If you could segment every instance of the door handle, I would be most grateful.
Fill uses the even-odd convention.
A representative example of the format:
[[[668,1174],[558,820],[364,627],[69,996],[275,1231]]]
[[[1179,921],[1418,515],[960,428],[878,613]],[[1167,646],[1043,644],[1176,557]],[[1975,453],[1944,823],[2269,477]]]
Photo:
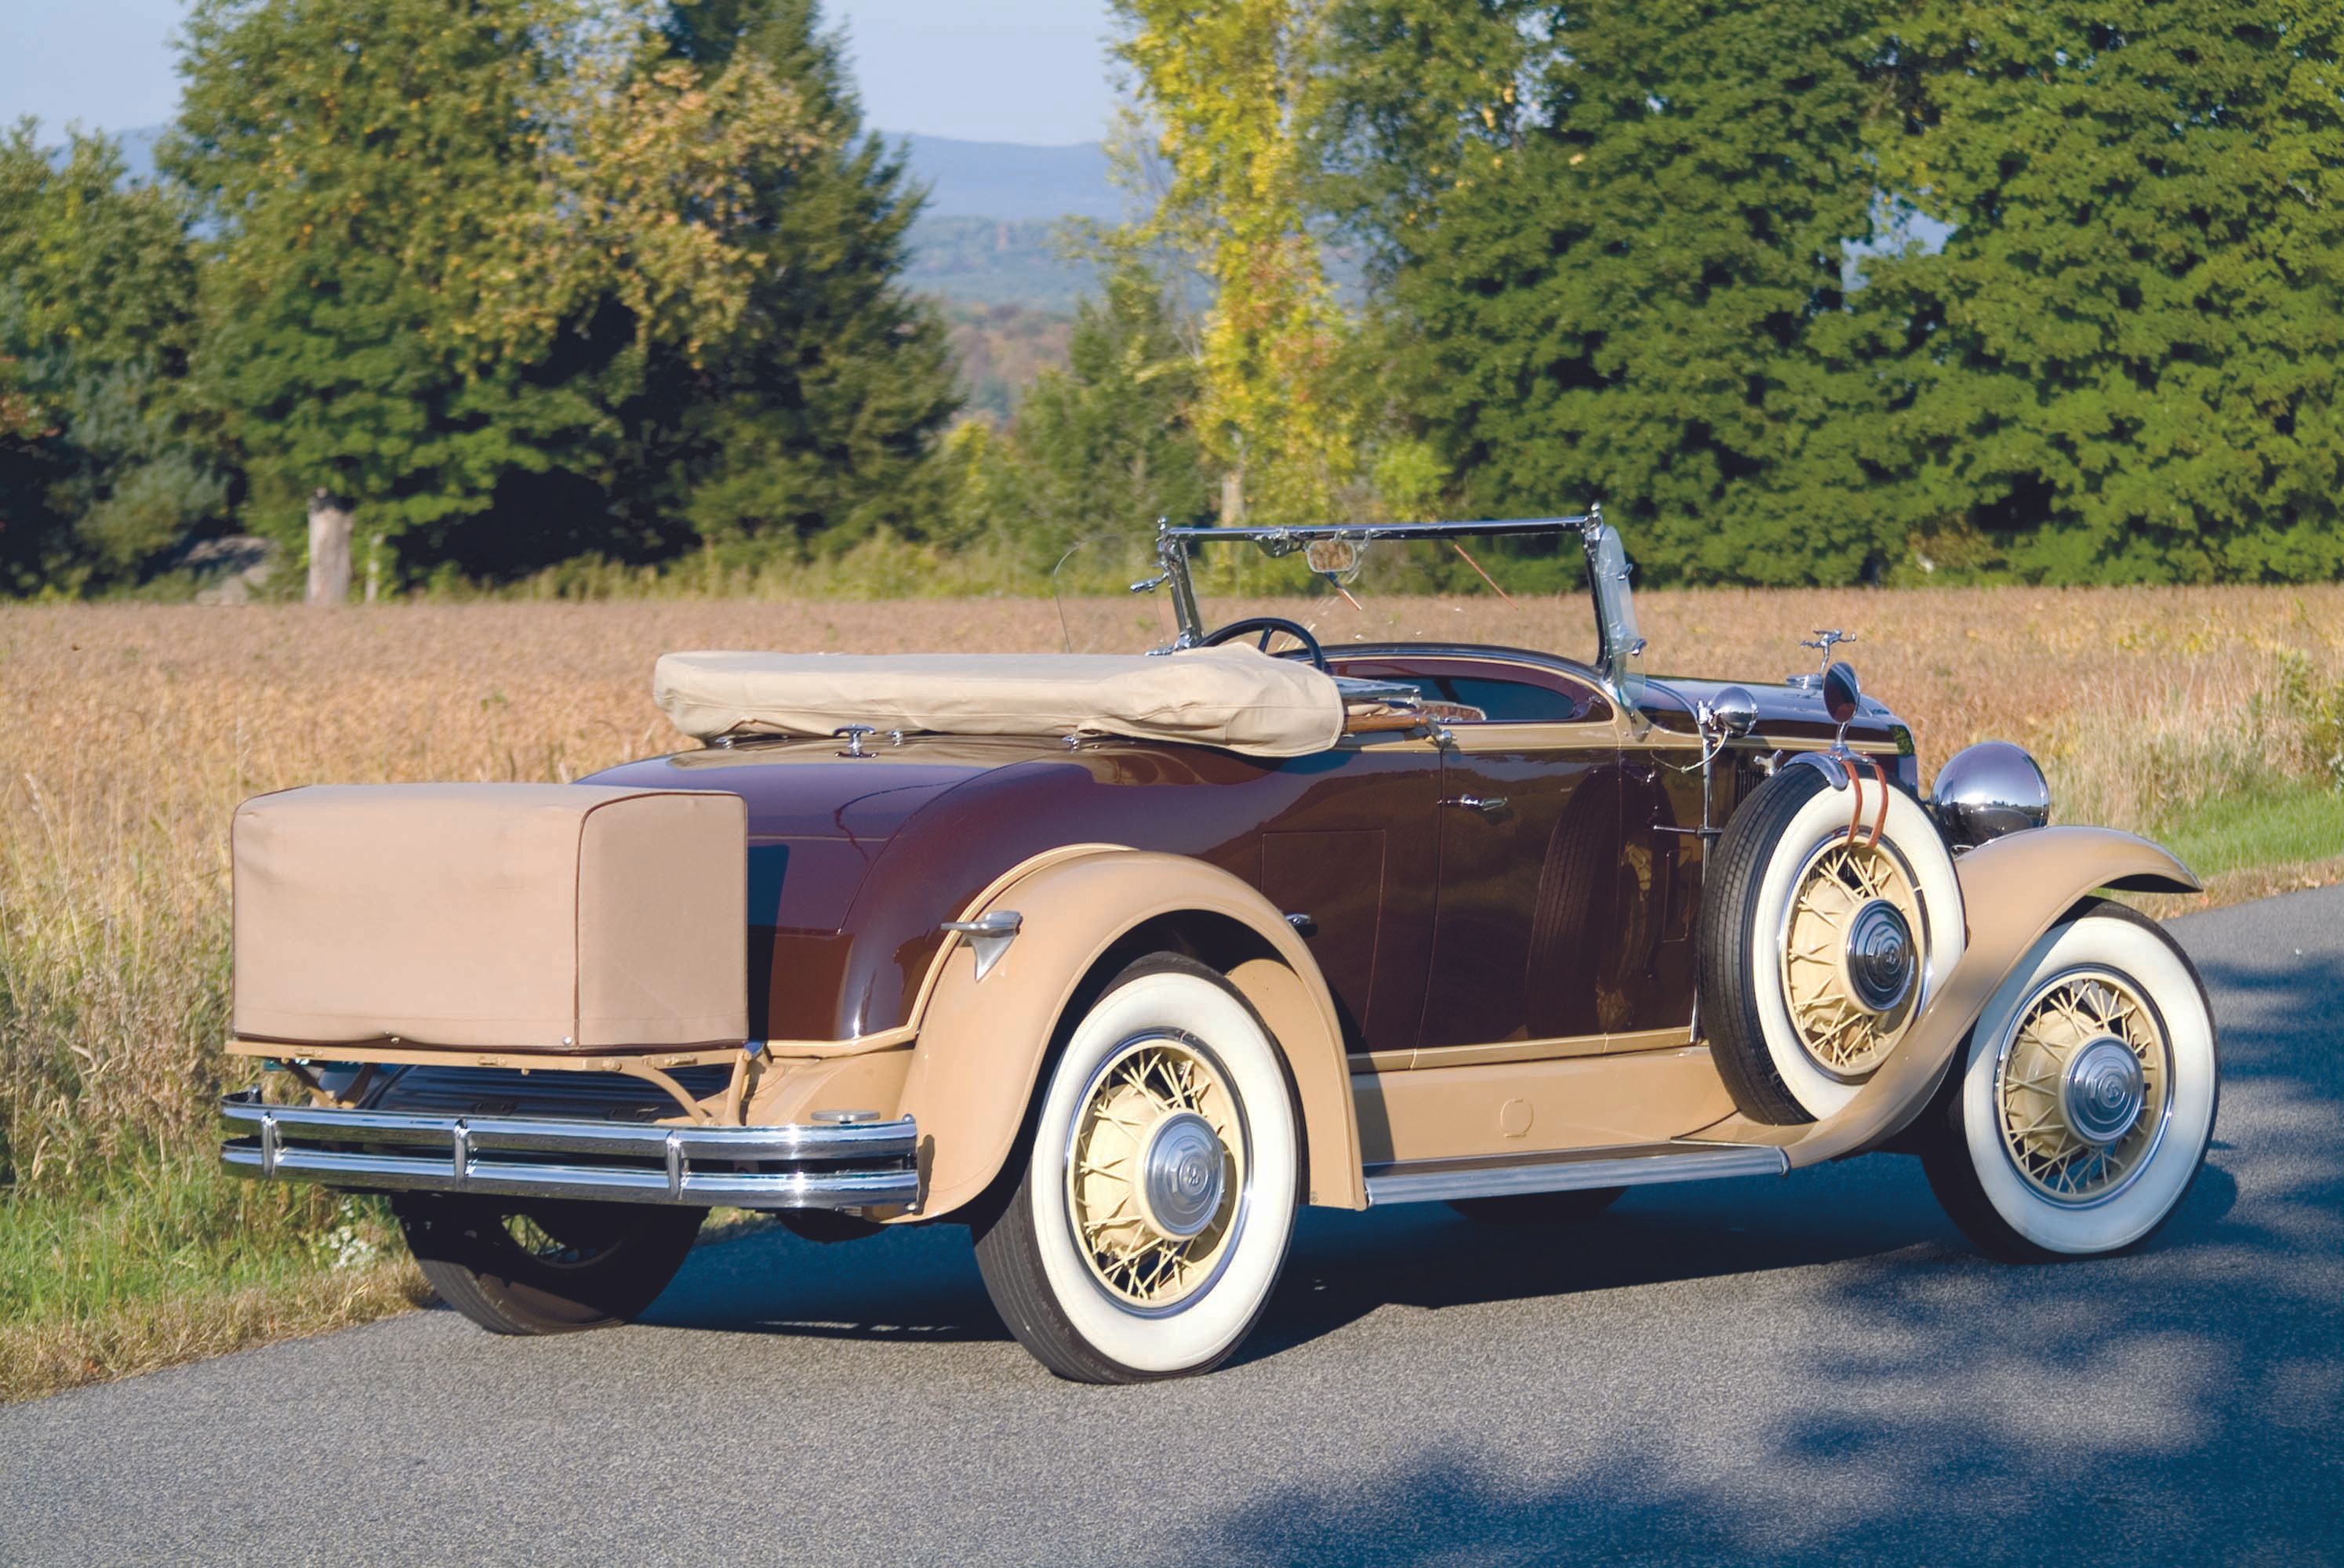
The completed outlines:
[[[1468,794],[1440,800],[1441,806],[1467,809],[1487,815],[1493,815],[1504,809],[1507,804],[1507,799],[1501,796],[1485,797]]]

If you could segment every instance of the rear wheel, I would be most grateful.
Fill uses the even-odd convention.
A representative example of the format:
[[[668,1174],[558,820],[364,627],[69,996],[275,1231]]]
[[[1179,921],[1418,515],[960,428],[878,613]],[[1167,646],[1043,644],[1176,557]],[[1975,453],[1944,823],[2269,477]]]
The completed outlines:
[[[450,1194],[407,1194],[393,1199],[393,1208],[423,1274],[445,1302],[486,1330],[507,1334],[552,1334],[616,1325],[639,1316],[672,1281],[691,1247],[705,1211],[699,1209],[564,1201],[522,1201]]]
[[[1207,1372],[1232,1352],[1260,1317],[1283,1267],[1297,1211],[1301,1162],[1297,1112],[1278,1047],[1254,1011],[1217,972],[1177,955],[1157,954],[1125,969],[1074,1027],[1045,1086],[1032,1140],[1013,1193],[975,1239],[976,1260],[993,1302],[1016,1339],[1052,1372],[1077,1382],[1126,1382]]]

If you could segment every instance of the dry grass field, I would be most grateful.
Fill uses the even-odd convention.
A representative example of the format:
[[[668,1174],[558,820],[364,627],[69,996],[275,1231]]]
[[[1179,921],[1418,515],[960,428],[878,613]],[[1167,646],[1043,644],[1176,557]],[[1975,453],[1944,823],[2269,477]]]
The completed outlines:
[[[242,797],[313,780],[563,779],[675,743],[648,696],[652,659],[664,648],[1044,649],[1060,646],[1059,611],[1046,600],[939,599],[889,602],[419,605],[347,609],[87,607],[0,608],[0,1400],[399,1308],[420,1292],[371,1207],[312,1193],[248,1190],[214,1174],[205,1155],[227,1010],[227,820]],[[1925,766],[1987,735],[2029,743],[2052,774],[2057,816],[2171,834],[2238,895],[2335,873],[2344,745],[2344,586],[2295,589],[1655,592],[1639,598],[1653,667],[1767,680],[1812,664],[1795,641],[1822,625],[1848,628],[1866,687],[1914,723]],[[1078,644],[1137,648],[1157,639],[1157,612],[1142,602],[1096,599],[1073,607]],[[1488,618],[1489,600],[1442,607],[1464,636]]]

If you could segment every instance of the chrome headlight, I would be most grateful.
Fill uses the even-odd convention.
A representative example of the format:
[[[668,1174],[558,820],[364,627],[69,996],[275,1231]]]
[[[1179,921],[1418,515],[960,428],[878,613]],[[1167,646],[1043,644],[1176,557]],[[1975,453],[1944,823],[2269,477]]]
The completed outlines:
[[[2049,814],[2048,787],[2041,769],[2026,750],[2008,742],[1988,741],[1970,746],[1952,757],[1935,777],[1933,804],[1941,827],[1950,843],[1962,847],[1973,847],[2010,833],[2046,826]]]

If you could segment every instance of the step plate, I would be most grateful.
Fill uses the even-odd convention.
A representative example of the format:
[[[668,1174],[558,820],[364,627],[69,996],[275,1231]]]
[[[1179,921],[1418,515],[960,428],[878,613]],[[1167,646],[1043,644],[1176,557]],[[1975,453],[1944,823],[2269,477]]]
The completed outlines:
[[[1510,1157],[1485,1157],[1386,1163],[1367,1168],[1365,1183],[1369,1206],[1632,1186],[1761,1175],[1781,1176],[1791,1169],[1787,1152],[1777,1147],[1677,1141],[1653,1145]]]

